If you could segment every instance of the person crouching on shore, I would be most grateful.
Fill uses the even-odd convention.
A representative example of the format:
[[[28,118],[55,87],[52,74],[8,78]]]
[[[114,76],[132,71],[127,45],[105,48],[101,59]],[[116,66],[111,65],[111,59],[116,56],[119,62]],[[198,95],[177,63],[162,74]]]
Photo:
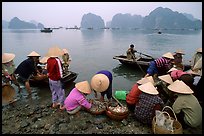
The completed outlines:
[[[82,108],[83,107],[87,109],[87,111],[88,109],[89,111],[92,106],[92,104],[86,99],[86,95],[90,94],[91,93],[91,89],[89,84],[88,81],[81,81],[83,82],[79,82],[75,84],[75,89],[74,87],[66,98],[64,102],[64,107],[69,114],[74,114],[81,110]]]

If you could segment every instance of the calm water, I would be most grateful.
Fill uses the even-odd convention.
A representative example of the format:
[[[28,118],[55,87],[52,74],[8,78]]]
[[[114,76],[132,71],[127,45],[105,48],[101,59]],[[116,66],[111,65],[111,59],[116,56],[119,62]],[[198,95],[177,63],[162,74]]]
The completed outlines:
[[[98,71],[104,69],[111,71],[113,75],[113,90],[130,90],[132,85],[134,84],[136,80],[140,79],[143,74],[139,69],[134,69],[126,67],[120,64],[117,60],[113,59],[113,56],[116,55],[124,54],[131,43],[135,45],[135,47],[139,52],[143,52],[147,54],[151,55],[156,58],[167,52],[173,52],[178,49],[182,49],[186,54],[184,56],[184,60],[190,60],[197,48],[202,47],[202,30],[168,30],[162,31],[162,34],[157,34],[156,30],[147,31],[141,30],[72,30],[61,29],[57,30],[53,30],[53,33],[41,33],[40,30],[2,30],[2,52],[7,52],[14,53],[16,56],[14,60],[16,66],[25,59],[28,54],[32,51],[37,51],[42,57],[46,54],[49,48],[49,47],[57,45],[61,48],[65,48],[68,49],[72,59],[70,66],[70,70],[79,73],[79,74],[75,82],[86,80],[90,81],[92,76]]]

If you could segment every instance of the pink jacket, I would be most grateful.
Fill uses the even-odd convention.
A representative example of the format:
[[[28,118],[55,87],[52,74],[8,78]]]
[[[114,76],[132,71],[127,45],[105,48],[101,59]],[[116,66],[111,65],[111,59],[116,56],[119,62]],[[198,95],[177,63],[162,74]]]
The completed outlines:
[[[79,106],[82,106],[86,108],[86,109],[90,109],[91,107],[91,103],[89,103],[85,96],[76,88],[72,89],[72,90],[67,97],[64,102],[64,107],[65,105],[66,110],[70,111],[73,110]]]
[[[183,70],[175,70],[173,71],[172,71],[170,75],[171,75],[171,76],[174,81],[178,79],[178,78],[184,74],[189,74],[186,72],[181,71]]]

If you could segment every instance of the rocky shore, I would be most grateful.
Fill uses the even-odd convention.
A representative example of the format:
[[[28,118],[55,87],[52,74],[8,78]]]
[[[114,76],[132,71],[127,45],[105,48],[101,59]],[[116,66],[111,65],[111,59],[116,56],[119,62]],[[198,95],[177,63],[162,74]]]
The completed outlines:
[[[40,96],[36,92],[29,96],[23,95],[25,96],[18,97],[17,101],[12,104],[2,106],[2,133],[5,134],[153,134],[151,126],[144,125],[134,119],[133,114],[129,114],[127,118],[121,121],[116,121],[109,118],[105,113],[101,115],[93,115],[85,111],[81,111],[75,115],[70,115],[65,111],[60,111],[59,109],[55,109],[51,108],[51,95],[48,90],[40,90],[41,92],[45,91],[46,95]],[[186,134],[202,134],[202,128],[187,128],[182,131]]]

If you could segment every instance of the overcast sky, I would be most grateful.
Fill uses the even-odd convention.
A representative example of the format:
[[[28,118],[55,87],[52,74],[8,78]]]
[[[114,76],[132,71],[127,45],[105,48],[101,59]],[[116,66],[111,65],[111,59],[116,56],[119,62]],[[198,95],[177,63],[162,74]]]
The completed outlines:
[[[46,27],[56,27],[60,26],[67,27],[80,26],[81,20],[83,15],[88,13],[92,13],[102,17],[105,23],[108,21],[110,21],[115,14],[120,13],[124,14],[129,13],[132,15],[136,15],[147,16],[152,11],[158,7],[169,8],[174,11],[178,11],[180,13],[187,13],[191,14],[196,18],[202,20],[202,2],[2,2],[2,20],[10,21],[13,17],[17,17],[21,20],[29,22],[30,20],[34,20],[41,23]]]

